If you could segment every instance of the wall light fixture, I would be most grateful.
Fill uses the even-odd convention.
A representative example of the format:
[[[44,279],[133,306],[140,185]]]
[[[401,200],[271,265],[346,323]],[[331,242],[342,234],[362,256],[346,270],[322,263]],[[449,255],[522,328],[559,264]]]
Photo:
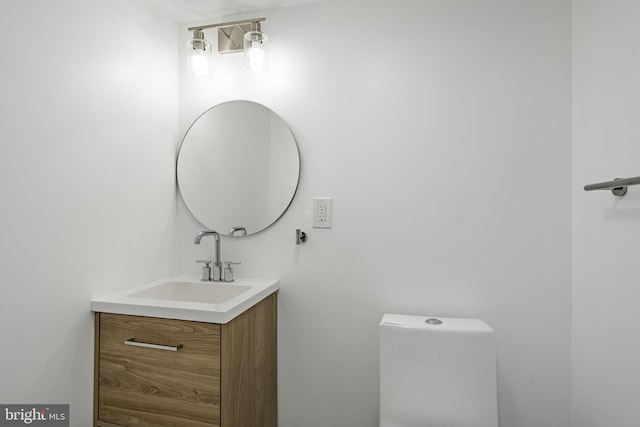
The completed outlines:
[[[264,17],[239,21],[211,24],[188,28],[188,31],[193,32],[193,37],[188,43],[187,50],[189,73],[195,77],[209,77],[211,73],[211,54],[212,50],[211,43],[205,39],[203,30],[213,28],[218,29],[218,52],[222,54],[244,52],[246,71],[268,72],[268,54],[267,49],[268,37],[261,30],[261,22],[267,20]]]

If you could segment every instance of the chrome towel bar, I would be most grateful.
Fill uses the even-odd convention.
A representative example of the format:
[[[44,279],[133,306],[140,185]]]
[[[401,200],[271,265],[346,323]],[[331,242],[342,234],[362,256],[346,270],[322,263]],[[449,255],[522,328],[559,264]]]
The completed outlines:
[[[640,184],[640,177],[635,177],[633,178],[617,178],[611,181],[603,182],[584,186],[584,191],[603,190],[611,190],[614,195],[620,197],[624,196],[627,192],[627,187]]]

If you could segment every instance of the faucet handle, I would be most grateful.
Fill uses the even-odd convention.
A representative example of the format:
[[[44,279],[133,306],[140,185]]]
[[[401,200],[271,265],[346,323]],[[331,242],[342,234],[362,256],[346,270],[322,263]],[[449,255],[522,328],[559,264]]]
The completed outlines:
[[[228,261],[224,262],[225,266],[224,270],[223,279],[224,282],[230,282],[234,281],[234,278],[233,265],[239,265],[242,263],[240,262],[235,262]]]
[[[209,281],[213,280],[211,274],[213,261],[211,260],[198,260],[195,262],[199,263],[203,263],[204,265],[202,269],[202,276],[201,281]]]

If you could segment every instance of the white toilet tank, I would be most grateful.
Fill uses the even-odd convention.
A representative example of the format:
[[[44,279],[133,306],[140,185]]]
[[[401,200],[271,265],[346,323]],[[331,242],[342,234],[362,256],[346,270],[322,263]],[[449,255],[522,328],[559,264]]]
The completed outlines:
[[[496,352],[493,330],[483,321],[475,319],[434,318],[391,314],[384,314],[380,324],[380,427],[498,427],[496,376]]]

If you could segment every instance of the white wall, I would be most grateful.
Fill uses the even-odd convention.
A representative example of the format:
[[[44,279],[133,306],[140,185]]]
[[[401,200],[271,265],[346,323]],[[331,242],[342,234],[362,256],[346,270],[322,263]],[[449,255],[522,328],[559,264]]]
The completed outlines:
[[[0,4],[0,51],[3,57],[0,72],[0,193],[2,200],[0,211],[0,337],[2,344],[0,403],[70,403],[72,427],[86,427],[92,424],[93,358],[93,321],[89,309],[90,297],[143,283],[174,272],[172,261],[175,212],[174,166],[177,135],[177,40],[175,24],[159,15],[146,1],[28,0],[3,0]]]
[[[574,0],[573,4],[574,134],[573,161],[574,168],[573,257],[574,284],[573,289],[573,422],[576,427],[638,426],[638,397],[640,346],[638,327],[640,323],[640,289],[637,278],[640,274],[637,243],[640,239],[640,190],[631,186],[625,198],[617,198],[607,191],[586,193],[581,189],[584,185],[620,177],[634,177],[640,175],[640,122],[637,117],[640,110],[640,61],[638,51],[640,36],[640,3],[632,0]]]
[[[286,215],[271,228],[253,237],[222,241],[223,259],[243,261],[236,269],[238,277],[273,277],[282,280],[279,301],[279,427],[372,427],[378,422],[378,322],[384,312],[483,318],[497,331],[500,417],[502,427],[569,426],[570,409],[571,225],[571,10],[570,0],[515,1],[511,0],[405,0],[390,2],[330,1],[263,12],[267,19],[262,29],[271,37],[271,76],[259,79],[242,73],[242,56],[216,56],[217,70],[214,82],[192,82],[180,71],[180,128],[182,132],[205,109],[229,99],[248,99],[269,106],[289,124],[301,148],[302,174],[298,194]],[[193,236],[202,228],[180,204],[176,239],[178,271],[199,274],[195,260],[211,254],[211,243],[193,246]],[[327,196],[334,198],[334,227],[329,230],[311,229],[312,197]],[[305,246],[294,245],[295,228],[302,228],[310,236]],[[182,29],[181,48],[190,35]]]

